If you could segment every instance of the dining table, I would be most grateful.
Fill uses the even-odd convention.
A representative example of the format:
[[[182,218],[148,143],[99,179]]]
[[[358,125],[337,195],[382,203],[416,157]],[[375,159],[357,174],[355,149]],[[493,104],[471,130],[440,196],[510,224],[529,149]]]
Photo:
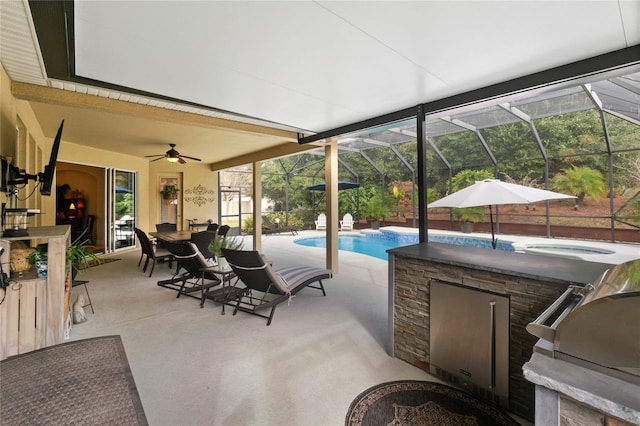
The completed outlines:
[[[150,235],[154,237],[158,240],[169,242],[186,242],[190,241],[191,237],[192,231],[188,230],[180,230],[176,231],[161,231],[149,232]]]

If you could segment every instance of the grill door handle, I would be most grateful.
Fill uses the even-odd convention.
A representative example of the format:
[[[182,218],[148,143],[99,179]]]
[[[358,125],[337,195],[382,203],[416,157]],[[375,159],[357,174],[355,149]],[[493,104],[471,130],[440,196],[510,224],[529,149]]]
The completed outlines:
[[[535,320],[527,325],[526,329],[530,334],[547,341],[553,343],[555,338],[555,327],[544,325],[547,320],[561,305],[569,296],[571,296],[578,287],[571,285],[565,291],[555,302],[551,305]]]
[[[495,367],[496,363],[495,356],[495,325],[496,327],[495,318],[495,310],[496,302],[494,301],[489,302],[490,308],[490,334],[489,338],[490,342],[490,384],[489,389],[495,389]]]

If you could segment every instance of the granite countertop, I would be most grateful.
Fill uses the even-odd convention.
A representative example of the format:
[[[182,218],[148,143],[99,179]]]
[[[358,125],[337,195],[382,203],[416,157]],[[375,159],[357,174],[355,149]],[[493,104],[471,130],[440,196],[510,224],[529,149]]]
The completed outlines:
[[[634,424],[640,424],[640,386],[598,372],[591,369],[540,354],[534,353],[529,361],[523,365],[523,373],[526,379],[535,384],[561,393],[577,401],[581,402],[602,412]]]
[[[430,242],[386,250],[388,253],[397,257],[424,260],[445,264],[454,265],[503,274],[528,278],[565,285],[569,284],[582,285],[594,282],[608,269],[614,265],[566,258],[542,255],[511,252],[481,248]]]

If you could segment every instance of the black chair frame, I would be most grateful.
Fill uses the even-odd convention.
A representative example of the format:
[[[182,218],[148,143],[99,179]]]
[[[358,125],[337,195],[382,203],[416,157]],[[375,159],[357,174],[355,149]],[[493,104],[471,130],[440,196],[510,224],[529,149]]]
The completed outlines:
[[[293,296],[304,288],[308,287],[321,290],[323,296],[327,296],[321,279],[332,278],[330,270],[310,267],[292,267],[273,270],[271,266],[259,252],[222,249],[226,259],[238,278],[244,283],[248,290],[243,297],[237,298],[233,315],[240,311],[267,319],[267,326],[271,324],[277,306],[286,301],[290,301]],[[275,282],[275,274],[280,274],[285,283],[290,286],[287,291],[283,291]],[[271,309],[266,315],[260,312],[267,309]],[[317,281],[317,286],[310,285]],[[255,293],[262,293],[257,297]]]
[[[182,268],[186,272],[174,274],[173,279],[159,281],[157,285],[178,291],[177,298],[183,295],[199,299],[203,298],[192,294],[197,291],[201,292],[208,291],[210,288],[219,286],[222,282],[217,275],[213,273],[210,266],[194,244],[187,242],[165,242],[166,247],[173,256],[178,264],[178,269]]]
[[[263,224],[263,228],[262,230],[265,235],[291,232],[292,235],[298,235],[298,231],[301,229],[297,227],[287,226],[278,227],[273,224],[266,216],[262,216]]]
[[[190,240],[192,244],[194,243],[202,255],[207,259],[212,259],[215,255],[209,251],[209,246],[211,242],[216,236],[216,232],[209,231],[192,232]]]
[[[141,256],[138,263],[138,267],[140,266],[144,257],[147,256],[143,268],[143,272],[146,272],[150,259],[152,262],[151,269],[149,275],[151,277],[156,264],[156,260],[161,261],[168,261],[169,268],[172,268],[173,255],[164,248],[154,247],[146,233],[135,226],[134,231],[141,246]]]

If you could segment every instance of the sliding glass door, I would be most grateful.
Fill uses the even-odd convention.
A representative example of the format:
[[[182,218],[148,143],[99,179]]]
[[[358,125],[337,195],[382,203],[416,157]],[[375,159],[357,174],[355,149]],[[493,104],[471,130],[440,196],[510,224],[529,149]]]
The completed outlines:
[[[136,214],[136,172],[109,168],[105,170],[105,179],[106,185],[105,192],[107,196],[106,211],[107,221],[106,219],[107,232],[106,251],[109,252],[132,247],[136,245],[134,230]]]

